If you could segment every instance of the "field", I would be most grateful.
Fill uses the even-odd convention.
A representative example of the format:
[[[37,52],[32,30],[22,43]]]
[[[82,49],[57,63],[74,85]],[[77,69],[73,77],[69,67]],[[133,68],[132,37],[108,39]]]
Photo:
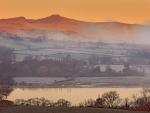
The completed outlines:
[[[104,109],[98,108],[58,108],[42,107],[26,107],[17,106],[13,107],[8,107],[0,108],[0,113],[149,113],[147,112],[137,112],[133,111],[119,110]]]

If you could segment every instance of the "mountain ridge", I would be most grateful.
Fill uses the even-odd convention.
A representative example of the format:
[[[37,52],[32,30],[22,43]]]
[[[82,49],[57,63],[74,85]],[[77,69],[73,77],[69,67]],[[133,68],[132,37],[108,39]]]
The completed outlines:
[[[42,18],[34,19],[30,19],[32,18],[28,19],[26,17],[22,16],[17,17],[5,18],[1,19],[0,17],[0,21],[6,21],[13,20],[11,21],[15,20],[13,21],[18,20],[25,20],[32,23],[32,22],[36,22],[42,20],[48,19],[52,20],[52,19],[56,21],[57,20],[65,20],[66,19],[67,20],[79,22],[86,23],[98,24],[113,23],[123,24],[130,25],[138,25],[147,26],[149,25],[137,24],[133,24],[122,22],[117,21],[113,21],[109,22],[110,21],[102,22],[98,22],[86,21],[74,19],[59,15],[60,14],[53,14],[53,15]]]
[[[93,40],[112,41],[128,41],[135,42],[137,38],[140,41],[144,39],[145,41],[145,36],[147,39],[150,32],[150,27],[145,25],[137,24],[131,24],[119,22],[89,22],[73,19],[56,14],[50,16],[38,19],[28,19],[24,17],[17,17],[5,19],[0,19],[0,31],[16,35],[20,37],[43,37],[54,38],[54,40],[57,34],[57,38],[66,37],[71,39],[88,40]]]

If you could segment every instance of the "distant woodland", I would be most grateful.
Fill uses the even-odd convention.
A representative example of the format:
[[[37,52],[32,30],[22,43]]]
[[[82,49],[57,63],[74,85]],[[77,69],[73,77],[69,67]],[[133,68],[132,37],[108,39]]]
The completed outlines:
[[[124,68],[122,71],[118,72],[117,72],[110,67],[109,64],[113,64],[114,60],[110,57],[106,57],[100,58],[98,56],[92,55],[86,60],[81,60],[72,58],[69,54],[64,57],[60,59],[39,59],[35,57],[31,56],[26,56],[23,61],[17,62],[15,59],[15,54],[14,54],[12,49],[7,48],[3,47],[0,47],[0,73],[1,81],[10,82],[7,78],[16,77],[31,77],[29,76],[36,77],[72,77],[70,78],[79,77],[94,77],[113,76],[128,76],[132,75],[132,76],[136,75],[141,75],[145,74],[141,72],[137,72],[136,70],[131,70],[130,68],[130,64],[128,63],[124,63]],[[101,66],[99,65],[100,59],[102,64],[107,64],[105,71],[101,71]]]

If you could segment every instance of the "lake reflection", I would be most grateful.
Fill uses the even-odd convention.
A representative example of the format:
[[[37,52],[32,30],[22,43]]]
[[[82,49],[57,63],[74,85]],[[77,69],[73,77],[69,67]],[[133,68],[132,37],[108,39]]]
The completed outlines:
[[[71,101],[73,105],[76,105],[88,99],[95,99],[100,95],[105,92],[112,91],[117,91],[120,95],[121,98],[127,98],[125,97],[132,98],[133,94],[135,94],[139,95],[142,89],[140,88],[34,88],[36,89],[31,88],[27,88],[23,89],[19,88],[16,88],[8,97],[9,100],[22,99],[26,99],[38,97],[40,98],[43,97],[50,100],[54,101],[54,102],[61,98]]]

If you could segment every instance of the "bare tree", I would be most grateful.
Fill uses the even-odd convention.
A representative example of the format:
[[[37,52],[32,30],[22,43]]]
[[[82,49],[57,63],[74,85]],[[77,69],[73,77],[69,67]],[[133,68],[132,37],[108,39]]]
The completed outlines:
[[[0,101],[5,100],[7,98],[6,95],[2,94],[0,94]]]
[[[103,99],[100,97],[99,96],[96,100],[95,105],[96,107],[103,108],[104,106],[104,99]]]
[[[26,100],[22,99],[16,99],[14,102],[15,105],[20,105],[25,106],[27,102]]]
[[[126,109],[130,108],[130,103],[131,105],[129,98],[125,98],[123,101],[123,107]]]
[[[145,89],[144,87],[141,93],[142,93],[142,98],[144,99],[145,103],[146,103],[150,102],[150,88],[149,87],[145,87]]]
[[[119,102],[120,104],[120,99],[119,94],[115,91],[109,91],[111,92],[104,93],[102,96],[102,98],[104,102],[105,107],[113,108],[114,107],[118,106]]]
[[[59,99],[56,103],[56,106],[59,107],[70,107],[71,106],[71,102],[68,101],[63,99]]]
[[[89,100],[85,100],[84,102],[79,103],[79,107],[94,107],[95,105],[95,100],[91,99],[87,99]]]

